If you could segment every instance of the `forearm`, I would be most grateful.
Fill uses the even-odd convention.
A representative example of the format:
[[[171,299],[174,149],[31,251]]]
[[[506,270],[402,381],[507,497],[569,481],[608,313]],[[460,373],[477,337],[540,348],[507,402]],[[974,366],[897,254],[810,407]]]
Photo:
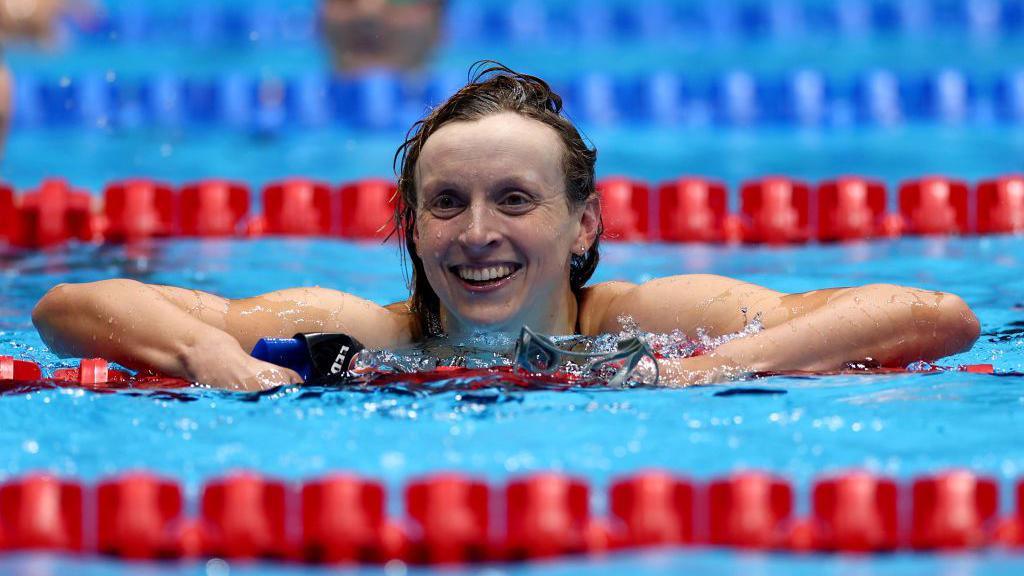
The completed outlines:
[[[189,361],[198,347],[233,347],[241,350],[236,341],[226,333],[195,318],[144,284],[129,280],[109,280],[90,284],[77,285],[66,284],[55,287],[40,301],[33,312],[33,320],[43,340],[57,353],[77,357],[103,357],[134,368],[155,370],[170,375],[192,378],[194,371]]]
[[[727,342],[705,357],[666,362],[665,369],[670,379],[682,383],[692,383],[694,379],[717,380],[739,373],[782,370],[831,370],[843,368],[849,362],[871,361],[884,366],[904,366],[916,360],[931,361],[969,348],[978,337],[979,325],[972,311],[957,296],[888,285],[874,285],[837,291],[826,302],[755,334]]]

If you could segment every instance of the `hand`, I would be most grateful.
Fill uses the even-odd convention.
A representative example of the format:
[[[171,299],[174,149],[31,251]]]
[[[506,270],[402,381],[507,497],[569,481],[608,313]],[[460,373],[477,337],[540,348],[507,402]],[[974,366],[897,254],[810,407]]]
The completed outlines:
[[[272,364],[252,357],[245,353],[232,338],[227,337],[205,345],[196,347],[189,353],[187,361],[188,373],[187,378],[198,383],[227,390],[246,391],[264,391],[282,385],[301,384],[304,380],[293,370]]]
[[[290,369],[272,364],[257,359],[253,359],[245,368],[250,372],[241,378],[241,380],[227,387],[232,390],[247,391],[262,391],[285,385],[302,384],[303,380],[297,373]]]
[[[267,390],[281,385],[301,384],[304,380],[292,370],[249,357],[229,366],[225,363],[220,363],[211,370],[193,377],[196,382],[218,388],[229,390],[250,392]]]

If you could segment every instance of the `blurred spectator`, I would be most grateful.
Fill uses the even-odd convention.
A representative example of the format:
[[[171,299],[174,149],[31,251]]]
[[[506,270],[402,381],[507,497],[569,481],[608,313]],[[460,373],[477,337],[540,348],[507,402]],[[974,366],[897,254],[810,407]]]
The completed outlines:
[[[64,0],[0,0],[0,45],[13,41],[30,41],[36,43],[46,42],[53,37],[56,19],[64,8]],[[0,154],[2,152],[11,115],[13,80],[5,62],[0,59]]]
[[[410,70],[422,67],[431,55],[439,38],[444,0],[322,0],[321,13],[323,30],[330,48],[334,71],[355,71],[370,68],[388,68],[402,70]]]
[[[64,7],[64,0],[2,0],[0,4],[0,40],[5,42],[14,39],[41,41],[49,39],[54,31],[54,24],[57,17]]]

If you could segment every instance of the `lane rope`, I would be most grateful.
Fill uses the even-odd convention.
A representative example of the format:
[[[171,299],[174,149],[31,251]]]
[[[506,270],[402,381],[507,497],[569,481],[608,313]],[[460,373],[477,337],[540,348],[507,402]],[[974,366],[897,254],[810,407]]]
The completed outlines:
[[[885,182],[851,174],[813,183],[783,176],[768,176],[742,182],[733,195],[721,181],[698,176],[685,176],[655,184],[626,177],[607,177],[598,182],[606,240],[632,242],[790,244],[857,241],[905,236],[962,236],[1024,233],[1024,174],[1007,174],[971,183],[947,176],[926,176],[901,182],[895,189],[895,210],[890,210],[890,193]],[[243,182],[211,178],[178,186],[143,178],[110,182],[98,197],[59,178],[44,179],[36,188],[18,192],[0,183],[0,244],[30,250],[64,245],[73,241],[89,243],[134,243],[155,238],[184,238],[288,236],[381,240],[390,233],[396,187],[390,179],[370,178],[337,185],[298,177],[268,183],[256,191]],[[260,194],[262,213],[252,212],[253,194]],[[729,197],[739,198],[738,207],[729,208]]]

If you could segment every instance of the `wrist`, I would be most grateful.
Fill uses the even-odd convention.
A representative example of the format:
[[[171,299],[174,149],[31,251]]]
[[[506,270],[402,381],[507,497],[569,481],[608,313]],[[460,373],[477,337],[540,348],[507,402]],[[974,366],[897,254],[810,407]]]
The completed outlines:
[[[694,357],[670,359],[659,361],[661,375],[666,383],[684,386],[702,384],[709,384],[722,382],[740,377],[751,371],[738,364],[726,356],[713,353]]]
[[[235,339],[223,331],[204,325],[199,325],[195,331],[188,332],[184,337],[178,340],[180,344],[175,352],[176,364],[183,369],[185,377],[196,382],[202,380],[204,372],[208,371],[212,362],[224,362],[237,355],[248,356]]]
[[[757,339],[758,333],[726,342],[705,356],[711,364],[722,370],[728,370],[739,373],[750,373],[771,371],[778,368],[772,358],[766,358],[763,353],[763,340],[759,343]]]

